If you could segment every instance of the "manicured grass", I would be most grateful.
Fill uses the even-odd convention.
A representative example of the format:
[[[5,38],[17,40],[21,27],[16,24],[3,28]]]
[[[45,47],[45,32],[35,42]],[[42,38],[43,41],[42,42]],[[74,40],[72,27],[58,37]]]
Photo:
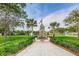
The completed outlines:
[[[32,40],[36,37],[30,36],[9,36],[5,38],[2,36],[0,36],[0,54],[1,56],[14,54],[25,47],[29,45],[34,41]]]
[[[67,48],[71,49],[71,50],[76,52],[79,51],[79,39],[75,37],[63,36],[58,36],[54,38],[53,37],[49,37],[52,39],[50,41],[56,44],[58,44]]]

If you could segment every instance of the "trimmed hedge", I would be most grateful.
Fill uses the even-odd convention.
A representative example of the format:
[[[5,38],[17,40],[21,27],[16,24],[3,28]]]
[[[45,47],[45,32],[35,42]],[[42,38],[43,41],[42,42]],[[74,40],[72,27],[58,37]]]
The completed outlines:
[[[4,42],[1,42],[0,45],[0,55],[2,56],[14,54],[25,47],[29,45],[34,41],[32,40],[36,37],[28,36],[9,36],[11,37],[7,37],[5,40],[3,39]]]
[[[58,44],[65,47],[70,49],[74,51],[79,51],[79,39],[75,37],[62,36],[57,36],[59,37],[55,37],[54,41],[53,38],[54,37],[49,37],[51,38],[50,41],[56,44]]]

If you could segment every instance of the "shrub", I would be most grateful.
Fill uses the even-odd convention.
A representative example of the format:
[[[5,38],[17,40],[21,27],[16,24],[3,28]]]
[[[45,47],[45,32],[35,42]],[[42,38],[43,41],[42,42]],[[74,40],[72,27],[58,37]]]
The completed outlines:
[[[75,37],[62,36],[58,36],[57,38],[56,36],[54,40],[53,37],[49,37],[51,38],[50,41],[56,44],[58,44],[65,47],[70,49],[74,51],[79,51],[79,39]]]
[[[27,46],[31,44],[33,41],[33,39],[36,37],[28,36],[11,36],[6,39],[8,40],[3,41],[5,42],[0,43],[0,54],[1,56],[6,55],[10,55],[15,53]]]

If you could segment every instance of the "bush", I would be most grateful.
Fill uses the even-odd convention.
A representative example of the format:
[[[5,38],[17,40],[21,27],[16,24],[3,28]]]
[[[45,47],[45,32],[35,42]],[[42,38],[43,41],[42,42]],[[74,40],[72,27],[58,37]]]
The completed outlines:
[[[6,53],[4,47],[0,47],[0,56],[4,56],[8,54]]]
[[[62,36],[57,36],[59,37],[55,37],[54,41],[53,38],[54,37],[49,37],[51,38],[50,41],[56,44],[58,44],[65,47],[70,49],[74,51],[79,51],[79,39],[75,37]]]
[[[33,41],[33,39],[36,37],[28,36],[11,36],[6,38],[8,39],[3,41],[5,42],[0,43],[0,54],[1,56],[14,54],[15,53],[27,46],[31,44]]]
[[[20,30],[22,31],[17,30],[15,33],[17,34],[15,35],[25,35],[26,33],[26,31]]]

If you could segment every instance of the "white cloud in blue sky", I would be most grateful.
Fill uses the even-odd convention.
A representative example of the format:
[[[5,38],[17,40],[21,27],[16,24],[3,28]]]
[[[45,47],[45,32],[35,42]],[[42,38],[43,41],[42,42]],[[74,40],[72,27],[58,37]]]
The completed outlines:
[[[40,4],[32,4],[32,6],[28,5],[27,10],[26,9],[28,16],[31,16],[28,18],[34,18],[36,21],[37,19],[38,25],[35,29],[34,27],[34,30],[39,30],[39,26],[40,24],[39,23],[42,17],[43,17],[43,23],[46,28],[46,31],[48,31],[49,24],[54,21],[56,21],[60,23],[60,27],[64,27],[64,22],[63,21],[73,9],[79,8],[79,4],[52,4],[46,5],[45,3],[45,8],[43,5],[44,9],[44,11],[42,8],[43,3],[40,7]],[[54,6],[49,6],[52,5]],[[41,11],[43,10],[43,12]],[[43,14],[43,15],[42,16],[42,14]]]

